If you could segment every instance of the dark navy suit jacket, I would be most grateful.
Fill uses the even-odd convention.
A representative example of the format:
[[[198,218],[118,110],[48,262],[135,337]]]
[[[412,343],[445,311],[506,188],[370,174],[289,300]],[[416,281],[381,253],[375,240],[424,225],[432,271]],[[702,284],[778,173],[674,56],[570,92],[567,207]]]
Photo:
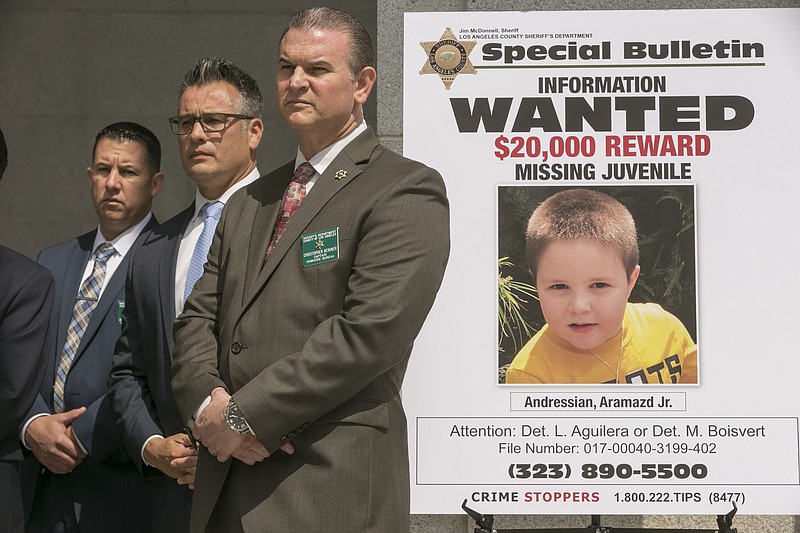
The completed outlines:
[[[0,391],[0,496],[0,531],[9,532],[23,531],[23,508],[20,488],[19,469],[22,456],[19,440],[18,428],[39,390],[45,366],[48,327],[53,299],[53,279],[51,273],[28,258],[0,245]]]
[[[0,389],[4,390],[0,398],[0,460],[22,459],[18,436],[18,428],[38,392],[44,371],[46,337],[53,298],[53,279],[51,273],[24,256],[0,245]]]
[[[150,480],[153,523],[148,531],[174,533],[188,530],[192,491],[153,468],[145,465],[141,459],[141,451],[146,439],[155,434],[169,436],[184,431],[184,423],[181,419],[170,386],[173,342],[172,327],[175,316],[175,275],[179,246],[184,233],[194,213],[193,204],[173,218],[144,235],[131,251],[128,270],[126,304],[121,335],[117,344],[109,384],[109,396],[125,446],[144,476]]]
[[[65,401],[66,411],[86,405],[87,409],[72,425],[74,433],[88,452],[88,457],[70,473],[61,475],[52,474],[41,467],[33,454],[28,456],[23,467],[23,491],[27,510],[32,507],[35,491],[47,496],[46,512],[56,511],[59,504],[64,507],[73,506],[81,532],[107,532],[111,523],[115,533],[146,531],[149,526],[149,512],[144,481],[124,449],[122,438],[116,426],[107,391],[107,386],[115,344],[119,335],[125,301],[125,278],[130,255],[128,252],[107,284],[94,310],[74,359],[65,384]],[[74,303],[95,240],[96,230],[71,240],[45,249],[37,257],[37,261],[51,271],[56,281],[55,299],[50,325],[50,342],[45,372],[40,391],[26,419],[38,413],[53,413],[53,389],[55,370],[59,363]],[[157,224],[153,217],[144,230]]]

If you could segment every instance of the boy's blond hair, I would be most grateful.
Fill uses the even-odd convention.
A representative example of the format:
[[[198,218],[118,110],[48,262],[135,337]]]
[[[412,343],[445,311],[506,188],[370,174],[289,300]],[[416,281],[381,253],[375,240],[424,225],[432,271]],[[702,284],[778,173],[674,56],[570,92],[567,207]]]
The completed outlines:
[[[535,209],[529,221],[526,233],[526,255],[530,271],[535,283],[538,262],[542,253],[548,244],[556,240],[590,239],[607,246],[618,248],[628,279],[639,261],[639,253],[635,223],[628,209],[618,201],[606,194],[580,187],[576,187],[556,193],[548,198]]]

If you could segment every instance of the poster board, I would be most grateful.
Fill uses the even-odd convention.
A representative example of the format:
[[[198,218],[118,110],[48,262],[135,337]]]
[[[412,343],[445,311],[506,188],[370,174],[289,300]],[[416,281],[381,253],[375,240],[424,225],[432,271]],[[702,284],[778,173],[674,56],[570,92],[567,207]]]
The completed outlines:
[[[446,181],[451,208],[451,255],[442,289],[416,345],[402,395],[409,419],[413,513],[459,514],[462,501],[486,514],[725,514],[734,502],[744,514],[800,514],[800,450],[798,439],[800,348],[794,336],[800,321],[797,222],[798,194],[797,133],[800,122],[800,9],[729,10],[416,13],[405,14],[404,65],[404,155],[438,169]],[[669,354],[624,371],[629,339],[621,326],[619,357],[584,353],[611,383],[504,383],[508,365],[545,323],[527,261],[525,232],[532,211],[554,193],[580,188],[602,192],[622,203],[636,220],[641,273],[628,301],[655,303],[684,325],[697,350],[697,378],[686,384],[688,356],[669,362]],[[504,289],[521,307],[520,320],[511,323],[499,296]],[[651,328],[645,327],[637,336],[649,341]]]

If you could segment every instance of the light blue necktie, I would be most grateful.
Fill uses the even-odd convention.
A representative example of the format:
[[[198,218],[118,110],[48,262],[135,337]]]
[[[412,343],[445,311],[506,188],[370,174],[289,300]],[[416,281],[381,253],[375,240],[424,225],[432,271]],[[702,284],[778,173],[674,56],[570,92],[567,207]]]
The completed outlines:
[[[189,296],[195,284],[202,274],[204,265],[206,263],[208,254],[216,226],[224,206],[220,201],[208,202],[200,209],[205,215],[203,229],[193,252],[187,274],[187,278],[184,293],[184,303]]]

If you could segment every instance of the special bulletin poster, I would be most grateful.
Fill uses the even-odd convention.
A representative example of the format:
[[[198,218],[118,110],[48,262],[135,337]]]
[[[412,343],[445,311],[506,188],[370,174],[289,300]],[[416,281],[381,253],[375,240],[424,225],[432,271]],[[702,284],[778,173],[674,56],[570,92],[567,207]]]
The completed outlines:
[[[444,283],[411,357],[403,395],[409,422],[413,513],[460,514],[462,502],[482,514],[727,514],[735,506],[744,514],[800,514],[800,384],[800,164],[800,9],[729,9],[721,10],[406,13],[404,36],[404,155],[438,169],[446,182],[451,212],[451,253]]]

